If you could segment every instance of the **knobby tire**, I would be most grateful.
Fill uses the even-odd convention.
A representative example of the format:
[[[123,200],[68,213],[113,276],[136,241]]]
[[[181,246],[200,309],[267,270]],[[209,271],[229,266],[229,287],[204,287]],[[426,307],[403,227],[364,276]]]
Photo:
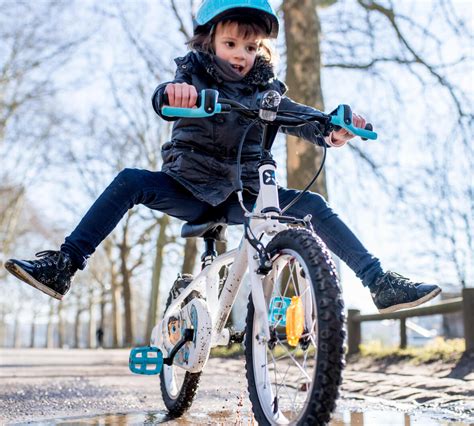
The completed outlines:
[[[305,265],[313,289],[317,315],[316,323],[317,327],[317,355],[314,368],[313,384],[303,412],[298,418],[297,425],[326,425],[329,421],[339,394],[339,389],[342,379],[342,372],[345,364],[344,357],[345,321],[344,306],[334,264],[328,250],[319,237],[305,229],[290,229],[277,234],[270,242],[267,247],[273,258],[286,249],[297,253]],[[255,312],[251,294],[249,298],[246,326],[245,345],[246,373],[248,384],[248,391],[256,421],[261,425],[279,424],[267,418],[261,404],[258,393],[254,368],[254,340],[253,331]],[[268,359],[268,347],[265,353]]]

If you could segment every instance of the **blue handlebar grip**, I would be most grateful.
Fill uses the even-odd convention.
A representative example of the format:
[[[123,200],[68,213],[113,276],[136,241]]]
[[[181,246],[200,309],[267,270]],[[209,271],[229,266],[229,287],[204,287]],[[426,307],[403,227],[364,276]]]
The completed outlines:
[[[345,109],[344,105],[339,105],[336,111],[336,115],[332,115],[330,121],[334,126],[338,126],[343,128],[347,130],[351,133],[362,138],[376,140],[378,136],[376,132],[369,130],[360,128],[353,126],[352,121],[352,117],[348,120],[344,113]],[[347,121],[351,121],[348,124]]]
[[[162,107],[162,114],[166,116],[172,117],[189,118],[203,118],[212,116],[217,113],[220,113],[222,109],[222,105],[217,102],[218,92],[214,90],[209,90],[203,89],[200,94],[201,98],[200,107],[198,108],[187,108],[166,106]],[[206,99],[211,96],[215,99]],[[214,105],[213,109],[208,106],[210,105]]]

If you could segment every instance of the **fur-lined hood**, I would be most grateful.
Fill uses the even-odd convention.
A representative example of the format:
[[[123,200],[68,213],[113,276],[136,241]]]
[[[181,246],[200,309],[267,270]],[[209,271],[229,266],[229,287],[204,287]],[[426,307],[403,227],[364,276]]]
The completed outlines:
[[[262,56],[257,56],[254,65],[250,71],[240,82],[246,85],[266,85],[276,79],[273,66],[267,59]],[[203,52],[189,52],[186,56],[175,60],[178,66],[181,66],[185,63],[199,64],[205,71],[208,75],[218,83],[225,82],[218,71],[213,58],[215,55]]]

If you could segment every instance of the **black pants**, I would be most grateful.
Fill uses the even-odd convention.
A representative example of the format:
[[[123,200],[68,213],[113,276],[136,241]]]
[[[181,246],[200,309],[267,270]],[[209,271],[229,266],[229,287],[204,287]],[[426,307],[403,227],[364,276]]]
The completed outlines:
[[[116,226],[126,212],[135,205],[141,204],[182,220],[191,222],[225,218],[229,224],[243,224],[243,213],[236,196],[232,196],[216,207],[194,198],[193,194],[166,173],[135,169],[123,169],[94,203],[74,231],[66,239],[60,250],[68,252],[80,269],[84,269],[87,259]],[[353,270],[367,287],[383,272],[379,260],[368,252],[358,239],[333,211],[319,194],[308,192],[292,207],[285,214],[301,218],[308,214],[312,214],[312,222],[314,229],[327,246]],[[301,191],[279,188],[279,196],[281,207],[286,205]],[[251,210],[256,198],[248,194],[245,200],[246,207]]]

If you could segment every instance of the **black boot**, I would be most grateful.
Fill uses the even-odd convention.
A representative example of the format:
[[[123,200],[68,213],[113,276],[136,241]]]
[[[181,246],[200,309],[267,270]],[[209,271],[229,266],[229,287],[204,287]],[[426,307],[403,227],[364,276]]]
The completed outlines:
[[[52,297],[61,300],[70,288],[72,278],[77,269],[73,264],[70,257],[66,252],[47,250],[36,253],[36,256],[40,259],[29,261],[25,260],[9,259],[5,264],[5,268],[16,277]]]
[[[402,309],[414,307],[426,302],[441,293],[441,288],[436,285],[421,283],[415,283],[404,277],[396,273],[388,271],[382,275],[376,280],[375,284],[371,289],[371,294],[374,302],[380,313],[388,313],[397,311]]]

